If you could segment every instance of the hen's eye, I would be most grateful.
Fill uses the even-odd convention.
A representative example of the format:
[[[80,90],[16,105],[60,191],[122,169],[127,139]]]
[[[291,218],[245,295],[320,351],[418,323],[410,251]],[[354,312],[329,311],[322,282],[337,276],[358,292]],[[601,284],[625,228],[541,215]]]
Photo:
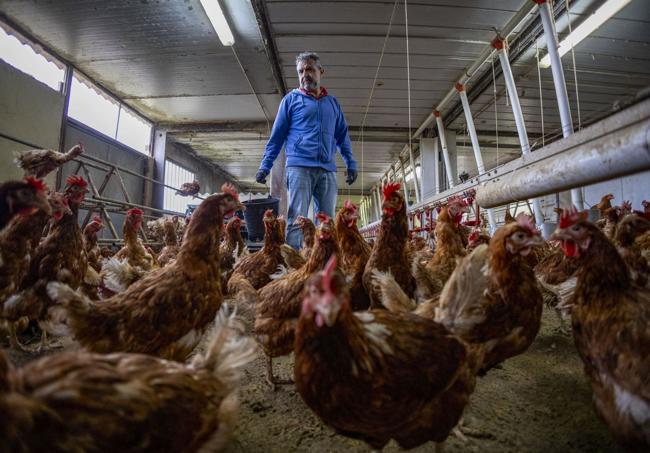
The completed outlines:
[[[515,234],[514,238],[518,241],[523,241],[525,238],[525,234],[521,232],[519,232]]]
[[[572,228],[573,231],[578,231],[582,228],[578,225],[574,225]]]

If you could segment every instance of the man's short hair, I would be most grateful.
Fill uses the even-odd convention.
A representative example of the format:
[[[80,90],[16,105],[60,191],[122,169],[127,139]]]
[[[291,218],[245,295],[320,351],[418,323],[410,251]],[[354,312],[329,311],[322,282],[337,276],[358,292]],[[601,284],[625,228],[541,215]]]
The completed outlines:
[[[311,51],[306,51],[301,53],[296,56],[296,68],[300,62],[305,62],[311,60],[315,63],[318,68],[322,69],[322,65],[321,64],[319,55],[315,52]]]

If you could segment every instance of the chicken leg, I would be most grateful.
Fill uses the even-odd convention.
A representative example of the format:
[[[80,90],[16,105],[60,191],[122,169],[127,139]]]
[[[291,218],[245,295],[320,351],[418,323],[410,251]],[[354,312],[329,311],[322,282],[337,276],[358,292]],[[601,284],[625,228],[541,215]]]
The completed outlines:
[[[293,380],[289,379],[282,380],[274,376],[273,371],[273,362],[271,357],[267,357],[266,375],[265,379],[273,391],[276,391],[278,385],[289,385],[294,384]]]

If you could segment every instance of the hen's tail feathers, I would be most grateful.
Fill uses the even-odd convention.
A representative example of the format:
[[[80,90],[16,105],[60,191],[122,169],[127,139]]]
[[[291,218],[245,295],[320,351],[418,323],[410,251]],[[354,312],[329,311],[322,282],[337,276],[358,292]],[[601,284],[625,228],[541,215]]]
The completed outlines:
[[[91,310],[93,303],[86,295],[72,289],[72,288],[65,284],[57,282],[50,282],[47,286],[47,292],[50,298],[56,302],[65,306],[68,312],[72,314],[85,314]]]
[[[390,272],[382,272],[376,269],[372,270],[372,285],[380,292],[382,304],[391,312],[412,312],[416,307],[416,303],[408,297],[393,277]]]
[[[102,279],[100,275],[92,266],[88,265],[87,268],[84,278],[84,283],[85,283],[91,286],[99,286],[101,283]]]
[[[417,286],[416,292],[417,296],[417,300],[421,302],[433,298],[439,294],[442,290],[444,283],[438,278],[426,267],[426,263],[421,260],[417,254],[416,255],[411,264],[411,272],[415,279]]]
[[[240,381],[243,369],[248,363],[255,359],[257,351],[257,346],[254,339],[243,335],[243,326],[241,322],[236,316],[236,311],[230,313],[227,304],[223,304],[215,319],[214,327],[212,331],[212,336],[207,349],[207,353],[194,356],[192,363],[192,367],[212,370],[218,379],[230,388],[234,388]]]
[[[133,283],[141,277],[145,273],[142,269],[130,265],[127,260],[121,260],[111,256],[104,264],[102,268],[102,271],[104,286],[115,293],[119,293],[123,292]]]
[[[271,280],[276,280],[280,278],[281,278],[289,273],[289,269],[284,265],[283,264],[279,264],[276,270],[276,272],[270,275]]]

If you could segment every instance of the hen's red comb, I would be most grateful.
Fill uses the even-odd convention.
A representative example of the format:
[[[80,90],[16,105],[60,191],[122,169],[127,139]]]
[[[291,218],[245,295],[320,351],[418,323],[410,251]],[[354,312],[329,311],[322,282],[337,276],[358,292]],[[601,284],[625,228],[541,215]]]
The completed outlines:
[[[48,189],[45,183],[40,179],[38,179],[32,176],[25,177],[25,181],[37,191],[41,192],[45,191],[49,190]]]
[[[269,209],[265,211],[264,216],[265,217],[270,217],[274,216],[274,213],[272,209]]]
[[[237,191],[235,187],[230,183],[224,183],[221,188],[222,192],[230,195],[237,201],[239,201],[239,196]]]
[[[388,199],[392,194],[398,191],[401,187],[402,186],[398,183],[390,183],[383,187],[383,192],[384,200]]]
[[[522,212],[516,216],[516,222],[519,226],[524,228],[528,230],[533,234],[540,234],[538,230],[536,229],[535,224],[532,217]]]
[[[327,222],[331,220],[331,219],[328,215],[323,212],[320,212],[316,214],[316,217],[319,221],[321,223]]]
[[[92,223],[103,224],[103,221],[101,217],[96,215],[97,216],[93,216],[92,221]]]
[[[454,204],[459,204],[462,206],[466,205],[466,203],[461,196],[460,196],[454,195],[456,196],[450,196],[447,201],[448,206],[449,205]]]
[[[71,186],[75,185],[80,187],[85,188],[88,184],[84,179],[83,177],[75,175],[70,175],[66,180],[66,185]]]
[[[335,254],[333,254],[328,261],[324,269],[323,273],[322,284],[323,288],[326,293],[332,293],[331,283],[333,278],[334,270],[336,269],[337,259]]]
[[[587,211],[578,212],[575,206],[571,206],[564,210],[560,217],[559,227],[563,229],[568,227],[582,220],[586,220],[588,216]]]
[[[356,205],[349,200],[345,200],[344,204],[344,208],[347,210],[354,211],[358,210],[357,209]]]
[[[129,210],[128,209],[127,214],[129,216],[141,216],[145,213],[143,211],[138,208],[133,208]]]

